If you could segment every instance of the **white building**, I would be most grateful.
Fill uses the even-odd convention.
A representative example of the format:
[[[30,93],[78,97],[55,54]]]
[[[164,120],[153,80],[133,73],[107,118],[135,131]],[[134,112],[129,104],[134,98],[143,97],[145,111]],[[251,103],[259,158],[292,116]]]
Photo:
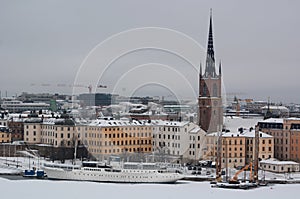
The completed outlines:
[[[50,107],[50,105],[45,103],[40,102],[36,103],[24,103],[21,101],[16,100],[13,100],[9,101],[3,101],[2,106],[3,109],[13,113],[27,111],[45,110],[49,109]]]
[[[2,120],[0,117],[0,126],[6,126],[7,128],[8,122],[7,124],[7,119],[3,118]]]
[[[260,161],[259,166],[260,164],[260,169],[267,171],[269,171],[279,173],[300,172],[299,171],[299,163],[297,163],[293,161],[281,161],[271,158],[273,159],[269,159]]]
[[[204,138],[206,133],[197,125],[193,123],[189,122],[179,122],[169,121],[155,120],[151,122],[153,126],[153,152],[166,154],[179,157],[183,159],[198,160],[202,155],[202,147],[205,142]]]

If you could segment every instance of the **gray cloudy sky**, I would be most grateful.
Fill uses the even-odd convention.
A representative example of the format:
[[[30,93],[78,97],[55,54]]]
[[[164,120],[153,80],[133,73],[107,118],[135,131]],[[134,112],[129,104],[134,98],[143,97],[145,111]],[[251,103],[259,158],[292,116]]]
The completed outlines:
[[[207,42],[207,38],[209,15],[209,9],[213,7],[213,17],[216,60],[222,60],[223,72],[223,81],[227,92],[241,92],[246,95],[240,97],[252,97],[259,100],[266,100],[269,95],[273,101],[293,102],[300,103],[299,63],[300,31],[300,1],[294,0],[254,0],[250,1],[234,0],[221,1],[203,0],[158,0],[146,1],[138,0],[114,1],[67,0],[29,1],[0,0],[0,89],[3,97],[6,91],[11,95],[19,94],[24,91],[31,92],[44,92],[73,93],[71,88],[55,86],[57,84],[73,84],[80,71],[80,65],[92,49],[101,42],[113,35],[133,28],[150,27],[158,27],[172,29],[183,33],[192,38],[205,47]],[[132,92],[141,95],[166,95],[158,86],[163,79],[168,79],[170,83],[162,84],[165,89],[173,90],[168,85],[174,85],[178,90],[174,92],[181,98],[194,98],[198,88],[198,76],[193,66],[178,57],[164,51],[146,49],[136,52],[132,52],[112,63],[104,75],[98,77],[97,81],[108,86],[106,92],[114,91],[120,94],[126,94],[126,90],[130,90],[130,86],[120,80],[136,82],[140,85]],[[199,63],[192,59],[195,64],[204,63],[203,52],[183,50],[187,54],[199,55]],[[176,69],[174,73],[168,73],[165,66],[170,66]],[[139,68],[129,75],[123,75],[132,68]],[[178,79],[183,76],[187,86],[176,86],[184,83]],[[39,84],[49,84],[53,86],[31,86],[32,83]],[[154,87],[150,88],[148,84],[152,79],[152,75]],[[76,83],[89,84],[89,77],[85,81]],[[139,79],[147,79],[146,84],[140,83]],[[100,60],[107,54],[98,54]],[[121,46],[115,45],[106,48],[117,48]],[[148,67],[141,71],[139,66]],[[188,87],[189,92],[185,92],[184,87]],[[95,65],[102,62],[94,60]]]

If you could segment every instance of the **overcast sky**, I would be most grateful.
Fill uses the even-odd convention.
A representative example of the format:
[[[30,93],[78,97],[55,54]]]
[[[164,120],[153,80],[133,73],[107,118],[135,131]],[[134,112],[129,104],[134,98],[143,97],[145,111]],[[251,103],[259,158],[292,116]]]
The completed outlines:
[[[232,0],[223,1],[201,0],[154,0],[150,1],[136,0],[104,1],[74,0],[28,1],[0,0],[0,89],[2,96],[19,94],[24,91],[29,92],[43,92],[72,93],[72,89],[67,87],[58,87],[57,84],[70,84],[79,83],[83,85],[89,85],[89,76],[81,82],[76,82],[78,75],[82,70],[81,66],[85,59],[98,44],[119,33],[136,28],[151,27],[157,27],[174,30],[194,40],[206,48],[210,7],[213,9],[214,39],[215,43],[216,61],[222,60],[223,80],[226,92],[245,93],[240,97],[251,97],[258,100],[266,100],[270,96],[272,101],[293,102],[300,103],[300,83],[299,79],[300,47],[300,11],[300,0],[254,0],[250,1]],[[127,54],[110,64],[104,75],[98,74],[97,84],[93,83],[94,88],[98,84],[107,85],[108,89],[97,89],[92,91],[103,92],[112,92],[123,94],[130,90],[129,94],[144,95],[168,95],[166,91],[175,93],[176,97],[192,99],[197,96],[198,80],[197,70],[200,63],[205,64],[202,51],[194,46],[186,50],[188,46],[182,39],[180,46],[186,46],[181,49],[187,56],[191,55],[192,64],[172,53],[155,49],[145,49]],[[127,44],[122,43],[118,44],[114,43],[107,51]],[[147,39],[154,42],[162,38],[155,37],[150,34]],[[96,56],[100,59],[107,55],[103,53]],[[92,60],[95,65],[102,60]],[[137,81],[138,87],[130,88]],[[53,86],[38,86],[42,84],[49,84]],[[123,82],[131,81],[131,85]],[[141,79],[147,80],[144,84]],[[198,54],[200,59],[194,57]],[[133,42],[128,41],[128,46]],[[87,89],[81,91],[87,92]]]

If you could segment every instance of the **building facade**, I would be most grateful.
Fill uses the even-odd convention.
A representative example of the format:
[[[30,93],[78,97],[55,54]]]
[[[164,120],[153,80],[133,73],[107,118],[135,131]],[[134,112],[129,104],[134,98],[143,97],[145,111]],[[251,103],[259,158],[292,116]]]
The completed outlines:
[[[51,105],[41,102],[29,103],[16,100],[12,100],[10,101],[3,101],[2,103],[2,107],[3,109],[8,111],[11,113],[20,113],[24,111],[31,111],[44,110],[48,110],[50,106]]]
[[[55,147],[75,147],[75,140],[79,146],[83,142],[81,142],[83,134],[87,128],[82,125],[76,125],[74,121],[70,119],[61,119],[51,118],[43,120],[39,118],[32,118],[26,120],[24,124],[24,141],[30,144],[43,144],[52,145]]]
[[[114,120],[107,118],[93,121],[92,123],[87,126],[87,131],[84,138],[84,142],[88,149],[91,154],[96,157],[101,159],[111,155],[124,155],[124,156],[135,153],[138,154],[147,154],[152,152],[152,129],[150,124],[143,121],[131,120]]]
[[[267,159],[269,160],[264,160],[260,161],[259,165],[261,170],[267,171],[279,173],[283,173],[298,172],[300,171],[300,167],[299,163],[298,163],[291,161],[279,161],[275,159]]]
[[[205,139],[204,138],[206,133],[197,125],[191,122],[183,122],[167,121],[158,120],[152,121],[153,135],[153,152],[157,154],[171,156],[175,159],[180,159],[185,162],[191,161],[195,161],[199,160],[202,155],[202,149],[205,143]]]
[[[11,133],[8,127],[4,126],[1,126],[0,124],[0,143],[10,143],[11,141]]]
[[[19,119],[11,118],[7,123],[8,126],[11,131],[12,135],[11,134],[12,138],[12,141],[19,141],[24,139],[24,124],[23,119]]]
[[[223,168],[230,167],[228,168],[240,167],[244,166],[254,161],[255,145],[255,131],[251,129],[247,130],[248,129],[243,129],[243,131],[237,132],[223,132],[221,139],[222,146],[221,155],[221,167]],[[259,132],[259,139],[258,156],[259,160],[273,158],[274,156],[274,138],[266,133]],[[204,153],[203,159],[209,159],[215,161],[217,157],[217,151],[218,133],[213,133],[206,136],[206,147]]]
[[[198,125],[190,122],[179,122],[156,120],[115,120],[111,118],[104,118],[98,119],[84,125],[80,124],[76,124],[72,119],[62,119],[50,118],[46,119],[36,118],[30,118],[25,121],[24,128],[24,141],[30,144],[45,144],[57,147],[75,147],[75,140],[78,146],[83,145],[87,148],[90,154],[96,158],[101,159],[107,159],[108,156],[115,155],[121,156],[125,158],[128,157],[138,158],[140,156],[145,155],[154,160],[160,159],[160,161],[172,158],[176,160],[180,159],[185,161],[192,160],[198,160],[201,156],[202,148],[205,141],[204,139],[205,133]]]
[[[198,114],[199,126],[208,133],[215,132],[222,130],[223,118],[222,98],[221,93],[222,76],[221,73],[221,62],[219,68],[219,72],[217,75],[215,66],[214,47],[213,42],[212,19],[212,15],[210,17],[207,52],[206,62],[204,74],[202,74],[202,68],[200,64],[199,85],[199,95],[198,102],[199,110]]]
[[[300,162],[300,119],[298,118],[272,118],[268,119],[258,123],[259,127],[261,131],[273,136],[275,140],[274,145],[274,156],[276,159],[283,160],[292,160],[298,162]]]

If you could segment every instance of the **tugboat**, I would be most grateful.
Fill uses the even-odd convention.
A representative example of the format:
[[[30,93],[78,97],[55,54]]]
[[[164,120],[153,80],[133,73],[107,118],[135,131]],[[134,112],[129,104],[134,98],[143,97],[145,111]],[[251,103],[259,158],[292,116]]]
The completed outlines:
[[[45,170],[38,170],[35,168],[31,169],[29,169],[24,171],[23,176],[23,177],[34,178],[43,179],[48,176],[46,174],[44,171]]]

